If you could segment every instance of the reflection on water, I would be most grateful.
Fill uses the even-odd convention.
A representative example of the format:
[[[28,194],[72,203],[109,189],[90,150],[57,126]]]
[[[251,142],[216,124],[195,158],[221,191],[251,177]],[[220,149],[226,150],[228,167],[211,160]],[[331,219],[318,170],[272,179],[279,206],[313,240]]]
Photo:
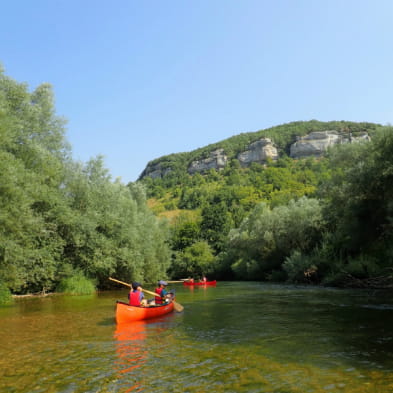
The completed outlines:
[[[253,283],[219,282],[216,287],[191,287],[176,286],[177,301],[185,307],[184,313],[175,313],[150,321],[141,321],[117,326],[114,320],[115,300],[127,298],[127,291],[108,292],[92,297],[72,297],[58,296],[36,299],[20,299],[13,306],[0,308],[0,392],[69,393],[120,393],[124,392],[167,393],[202,393],[206,392],[233,393],[302,393],[306,392],[381,393],[393,392],[393,300],[390,292],[357,290],[343,291],[334,289],[272,285]]]
[[[156,345],[159,341],[159,337],[163,335],[170,321],[170,315],[161,317],[145,321],[135,321],[130,323],[118,324],[114,333],[114,337],[117,341],[116,346],[116,351],[118,358],[114,363],[116,372],[118,373],[119,384],[126,387],[124,392],[139,392],[144,390],[144,381],[146,382],[149,374],[154,375],[153,371],[156,366],[154,357],[157,349]],[[154,367],[149,369],[149,364],[145,365],[149,360],[149,352],[151,357],[150,362]]]
[[[146,321],[134,321],[136,322],[125,324],[118,324],[114,335],[118,342],[116,346],[116,351],[118,355],[118,359],[115,363],[115,368],[119,373],[119,380],[124,373],[135,375],[135,384],[128,388],[125,392],[137,391],[141,391],[141,382],[136,380],[141,378],[140,374],[135,373],[135,369],[140,367],[145,363],[147,355],[147,350],[145,345],[146,331]],[[129,375],[129,379],[133,379],[133,376]]]

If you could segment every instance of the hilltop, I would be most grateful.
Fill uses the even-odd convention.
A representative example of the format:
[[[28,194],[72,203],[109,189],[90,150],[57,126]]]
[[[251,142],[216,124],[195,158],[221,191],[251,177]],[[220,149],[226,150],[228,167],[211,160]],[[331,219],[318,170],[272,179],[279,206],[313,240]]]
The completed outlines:
[[[176,153],[158,158],[149,162],[139,178],[140,180],[146,177],[157,178],[163,178],[171,173],[204,173],[210,169],[221,170],[228,166],[233,160],[238,160],[241,167],[248,167],[253,163],[265,164],[271,160],[276,161],[279,157],[303,158],[311,156],[318,157],[322,155],[333,145],[352,142],[360,140],[368,140],[380,125],[374,123],[341,121],[322,122],[315,120],[293,122],[254,132],[243,133],[186,153]]]

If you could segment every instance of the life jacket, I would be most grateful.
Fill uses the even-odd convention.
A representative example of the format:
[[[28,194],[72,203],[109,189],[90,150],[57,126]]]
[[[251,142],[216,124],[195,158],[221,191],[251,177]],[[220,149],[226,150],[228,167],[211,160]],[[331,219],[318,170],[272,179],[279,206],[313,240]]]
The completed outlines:
[[[156,288],[155,291],[156,295],[157,294],[159,295],[155,297],[155,303],[157,304],[161,304],[163,303],[161,293],[162,295],[162,291],[163,289],[161,288]]]
[[[140,291],[136,291],[134,292],[130,292],[129,303],[129,305],[134,306],[140,306],[141,302],[140,297]]]

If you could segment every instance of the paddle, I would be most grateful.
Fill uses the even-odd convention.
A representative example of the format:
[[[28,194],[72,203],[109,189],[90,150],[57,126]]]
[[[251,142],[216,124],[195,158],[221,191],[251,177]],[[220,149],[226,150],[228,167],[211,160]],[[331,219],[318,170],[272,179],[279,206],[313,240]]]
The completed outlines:
[[[173,300],[172,300],[174,307],[177,312],[182,312],[184,309],[184,307],[179,303]],[[121,281],[113,278],[109,277],[109,280],[116,282],[129,287],[132,288],[132,285]],[[144,289],[141,290],[153,296],[159,296],[155,293]]]

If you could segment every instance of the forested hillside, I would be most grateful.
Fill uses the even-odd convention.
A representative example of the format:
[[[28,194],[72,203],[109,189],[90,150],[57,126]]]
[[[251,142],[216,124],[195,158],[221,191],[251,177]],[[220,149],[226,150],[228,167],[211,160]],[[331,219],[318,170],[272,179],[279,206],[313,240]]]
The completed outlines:
[[[55,290],[63,280],[75,277],[93,280],[100,289],[108,285],[108,275],[114,275],[129,280],[135,279],[151,282],[164,275],[170,263],[170,256],[167,244],[167,230],[163,222],[158,221],[147,207],[143,189],[137,184],[128,187],[116,181],[112,182],[100,156],[85,163],[75,162],[71,156],[71,150],[65,138],[65,121],[56,115],[51,85],[43,84],[30,93],[27,86],[10,78],[0,71],[0,290],[5,287],[15,293],[21,293]]]
[[[203,159],[208,157],[212,151],[220,150],[224,151],[229,163],[236,161],[239,154],[247,149],[249,145],[262,138],[269,138],[274,144],[277,149],[278,155],[282,158],[290,155],[290,146],[301,137],[314,132],[327,131],[331,130],[344,135],[350,135],[355,137],[361,134],[366,133],[372,136],[379,125],[371,123],[363,122],[359,123],[346,121],[338,121],[322,122],[315,120],[303,122],[299,121],[281,125],[255,132],[242,133],[234,136],[222,141],[185,153],[177,153],[158,158],[148,163],[139,180],[143,179],[148,176],[151,168],[159,167],[164,176],[158,176],[166,179],[164,185],[171,185],[171,180],[176,179],[182,181],[183,176],[187,174],[189,165],[194,161]]]
[[[291,123],[252,133],[245,133],[192,152],[175,154],[157,159],[147,165],[160,165],[162,176],[152,177],[145,174],[136,182],[126,185],[111,179],[101,157],[95,157],[85,163],[75,161],[65,136],[65,121],[56,115],[51,85],[43,84],[31,92],[26,84],[17,82],[0,71],[0,299],[5,290],[18,295],[31,292],[61,290],[67,280],[87,279],[100,289],[109,286],[108,277],[114,275],[126,281],[138,280],[149,283],[164,277],[177,278],[206,275],[210,278],[223,279],[307,282],[341,285],[391,286],[393,262],[393,127],[368,123],[307,121]],[[341,134],[355,135],[367,133],[372,141],[341,144],[330,148],[322,156],[294,159],[289,157],[289,147],[299,137],[320,130],[334,130]],[[241,165],[238,154],[260,138],[271,138],[278,150],[277,158]],[[190,174],[188,170],[191,162],[208,157],[214,149],[221,149],[226,155],[225,165],[219,170],[213,169]]]
[[[313,122],[296,122],[253,133],[242,134],[189,153],[175,154],[157,159],[147,165],[160,165],[170,169],[164,176],[153,178],[142,173],[141,181],[146,187],[150,206],[157,215],[169,218],[171,222],[173,259],[170,269],[172,276],[196,276],[204,274],[217,278],[325,283],[336,285],[390,285],[393,253],[392,241],[393,172],[392,159],[393,139],[392,128],[371,123],[335,122]],[[367,132],[371,138],[370,142],[347,143],[330,148],[323,157],[311,157],[295,160],[288,157],[289,144],[310,131],[335,130],[352,134]],[[252,163],[248,168],[241,167],[235,156],[250,143],[262,137],[269,137],[277,144],[280,155],[276,161],[268,160],[264,164]],[[186,170],[192,161],[207,155],[216,148],[223,148],[230,159],[223,170],[211,170],[190,175]]]

